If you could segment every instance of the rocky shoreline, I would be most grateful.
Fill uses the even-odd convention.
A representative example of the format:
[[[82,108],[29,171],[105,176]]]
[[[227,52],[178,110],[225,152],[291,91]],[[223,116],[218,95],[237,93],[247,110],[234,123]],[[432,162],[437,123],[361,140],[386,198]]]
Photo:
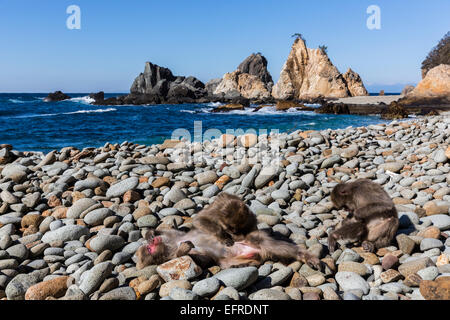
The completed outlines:
[[[162,145],[145,146],[127,142],[80,150],[70,147],[48,153],[15,151],[8,145],[0,145],[0,298],[4,300],[40,300],[44,299],[77,300],[168,300],[172,299],[257,300],[376,300],[449,299],[450,273],[450,117],[444,115],[341,130],[297,131],[290,134],[227,136],[201,144],[168,140]],[[143,242],[143,234],[149,228],[169,228],[175,225],[184,230],[191,228],[193,216],[222,191],[240,195],[258,217],[258,228],[289,238],[319,257],[325,266],[321,272],[299,262],[287,265],[270,261],[261,266],[221,270],[216,266],[193,273],[194,265],[179,262],[136,270],[134,253]],[[363,252],[361,248],[345,242],[332,256],[327,251],[327,232],[346,217],[347,212],[333,209],[328,195],[336,184],[358,178],[369,178],[382,185],[392,197],[399,213],[400,228],[392,245],[372,253]]]

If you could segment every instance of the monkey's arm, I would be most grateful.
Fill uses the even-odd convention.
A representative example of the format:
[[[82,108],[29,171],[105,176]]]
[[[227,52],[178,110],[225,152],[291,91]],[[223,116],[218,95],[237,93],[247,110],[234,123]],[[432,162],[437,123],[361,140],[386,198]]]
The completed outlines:
[[[328,249],[331,254],[335,251],[336,243],[338,239],[350,239],[352,238],[361,239],[367,232],[366,226],[364,222],[360,221],[353,221],[347,220],[347,222],[343,221],[346,222],[342,224],[341,228],[335,230],[331,232],[328,238]]]
[[[375,203],[359,208],[354,211],[354,216],[359,219],[365,220],[369,218],[382,217],[391,217],[396,215],[395,207],[393,207],[393,205],[378,203]]]
[[[202,232],[208,233],[213,235],[220,241],[224,243],[229,246],[233,245],[235,243],[234,242],[230,234],[229,234],[217,223],[203,217],[197,217],[193,222],[193,226],[198,230]]]

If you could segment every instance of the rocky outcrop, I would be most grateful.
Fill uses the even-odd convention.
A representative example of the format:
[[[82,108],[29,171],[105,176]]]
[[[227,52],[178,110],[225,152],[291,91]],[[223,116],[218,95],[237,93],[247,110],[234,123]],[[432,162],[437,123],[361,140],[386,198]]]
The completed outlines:
[[[97,93],[93,93],[89,94],[89,98],[93,99],[94,100],[94,104],[98,103],[96,102],[100,102],[104,101],[104,93],[105,92],[101,91]]]
[[[399,100],[399,103],[405,106],[416,105],[446,105],[450,104],[450,65],[442,64],[429,70],[424,79],[420,81],[418,85],[403,98]]]
[[[65,100],[70,99],[71,99],[71,97],[65,94],[61,91],[57,91],[53,93],[51,93],[45,98],[44,99],[45,102],[56,102]]]
[[[281,101],[277,101],[275,108],[276,111],[286,111],[292,108],[299,110],[308,111],[313,111],[316,109],[314,108],[305,106],[304,104],[301,104],[295,101],[289,100],[279,100]]]
[[[424,79],[411,91],[409,95],[414,96],[450,96],[450,65],[446,64],[442,64],[429,70]]]
[[[267,100],[271,98],[271,90],[273,85],[273,81],[271,76],[267,69],[267,60],[261,54],[257,53],[249,56],[241,63],[235,71],[224,75],[221,82],[217,86],[213,93],[216,96],[221,98],[230,99],[240,96],[253,100]]]
[[[253,54],[248,57],[239,65],[237,69],[242,73],[247,73],[247,74],[255,76],[268,86],[267,87],[270,92],[273,85],[273,81],[271,76],[267,69],[267,62],[266,58],[259,53]]]
[[[387,109],[382,111],[381,114],[381,118],[387,120],[391,120],[407,118],[408,117],[408,113],[406,109],[400,104],[397,102],[392,102],[388,107]]]
[[[205,88],[208,96],[213,96],[214,94],[214,92],[219,84],[220,84],[222,80],[221,78],[217,78],[209,81],[205,84]]]
[[[347,81],[344,77],[332,63],[324,50],[307,48],[305,42],[301,38],[297,38],[294,43],[291,51],[281,71],[279,80],[272,90],[272,96],[277,99],[287,100],[290,99],[304,100],[317,98],[322,96],[326,98],[342,98],[352,95],[347,85]],[[351,86],[355,93],[366,93],[361,90],[364,86],[358,75],[352,71],[347,75],[352,82]],[[358,78],[360,83],[355,82]]]
[[[94,104],[99,105],[117,105],[130,104],[134,105],[153,104],[160,104],[165,103],[169,104],[190,103],[201,103],[211,101],[206,99],[207,91],[203,82],[194,77],[174,76],[170,69],[159,66],[150,62],[146,62],[144,72],[139,75],[134,81],[130,90],[130,94],[106,99],[102,93],[92,94],[89,96],[95,100]]]
[[[365,87],[361,78],[359,74],[355,72],[354,72],[350,67],[344,75],[343,73],[343,78],[344,78],[351,96],[368,96],[369,94]]]
[[[220,112],[226,112],[240,110],[245,110],[244,105],[240,104],[226,104],[228,105],[224,105],[214,108],[211,112],[215,113]]]
[[[350,112],[349,107],[345,104],[341,103],[337,104],[324,102],[321,106],[321,107],[315,110],[316,113],[323,114],[350,114]]]
[[[163,101],[172,102],[170,101],[177,102],[186,100],[188,102],[203,97],[206,93],[205,86],[201,81],[194,77],[174,76],[168,68],[161,67],[150,62],[146,62],[144,73],[141,73],[135,80],[132,85],[130,90],[131,94],[138,95],[158,96]]]

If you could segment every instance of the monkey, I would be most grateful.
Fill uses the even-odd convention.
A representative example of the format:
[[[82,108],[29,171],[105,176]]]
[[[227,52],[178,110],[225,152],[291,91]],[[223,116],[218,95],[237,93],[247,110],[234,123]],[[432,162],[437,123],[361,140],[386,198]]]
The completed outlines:
[[[363,249],[368,252],[372,252],[377,249],[387,246],[391,243],[397,231],[399,224],[398,213],[392,200],[385,190],[378,184],[368,179],[360,179],[349,183],[341,183],[335,186],[331,193],[331,201],[337,209],[346,209],[353,215],[343,220],[341,227],[331,232],[328,238],[328,248],[330,253],[334,252],[337,239],[355,239],[362,244]]]
[[[140,247],[136,253],[137,260],[136,267],[139,270],[148,265],[160,264],[185,255],[191,256],[194,261],[202,267],[206,268],[214,264],[218,265],[223,269],[235,267],[254,266],[260,266],[264,261],[271,260],[275,260],[288,263],[287,262],[299,260],[315,268],[320,270],[321,266],[321,261],[306,250],[292,243],[285,241],[273,239],[268,234],[263,231],[254,231],[250,233],[241,241],[234,242],[233,246],[228,246],[217,240],[215,236],[195,229],[186,232],[176,230],[168,230],[158,231],[158,236],[154,230],[148,231],[146,235],[147,243]]]
[[[193,219],[193,224],[194,228],[204,233],[208,233],[216,237],[217,240],[228,246],[232,246],[235,241],[242,241],[247,234],[257,230],[257,223],[256,216],[249,208],[239,197],[223,192],[217,196],[213,203],[206,208],[200,211]]]

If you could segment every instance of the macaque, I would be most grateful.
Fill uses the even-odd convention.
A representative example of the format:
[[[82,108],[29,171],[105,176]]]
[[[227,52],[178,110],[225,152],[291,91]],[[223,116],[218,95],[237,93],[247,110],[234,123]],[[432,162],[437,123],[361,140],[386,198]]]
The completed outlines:
[[[343,220],[341,227],[331,232],[328,238],[328,248],[330,253],[334,252],[337,239],[355,239],[360,242],[362,241],[362,245],[365,251],[372,252],[376,249],[384,247],[389,245],[393,239],[397,231],[399,224],[398,215],[394,204],[387,192],[379,185],[368,179],[360,179],[349,183],[341,183],[335,186],[331,194],[331,200],[337,209],[345,208],[353,215]]]
[[[320,269],[320,260],[316,257],[312,255],[306,250],[292,243],[285,241],[273,239],[269,235],[262,231],[254,231],[249,234],[241,241],[234,242],[233,246],[227,246],[223,243],[217,240],[213,235],[194,229],[186,233],[176,230],[162,230],[158,236],[152,229],[146,234],[147,244],[140,247],[136,252],[137,260],[137,269],[141,269],[146,266],[163,263],[180,256],[188,255],[192,257],[194,261],[204,268],[215,264],[220,266],[223,269],[234,267],[252,266],[257,266],[268,260],[275,260],[288,263],[287,262],[299,260],[304,262],[315,268]]]
[[[232,246],[235,241],[242,241],[247,234],[257,230],[257,222],[256,217],[242,200],[236,196],[225,193],[221,193],[216,198],[213,203],[201,211],[194,217],[193,222],[194,228],[206,234],[212,235],[220,242],[228,246]]]

